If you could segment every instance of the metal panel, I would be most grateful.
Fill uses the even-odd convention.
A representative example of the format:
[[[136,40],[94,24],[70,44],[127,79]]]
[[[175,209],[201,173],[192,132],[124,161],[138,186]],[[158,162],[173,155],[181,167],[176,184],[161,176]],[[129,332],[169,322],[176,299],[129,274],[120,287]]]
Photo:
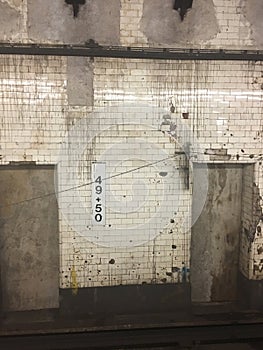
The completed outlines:
[[[126,58],[156,59],[183,60],[230,60],[253,61],[263,61],[263,50],[253,50],[201,49],[189,49],[167,48],[151,48],[135,47],[113,46],[102,46],[96,43],[89,45],[59,45],[37,44],[24,44],[16,43],[12,44],[6,43],[0,43],[0,54],[17,55],[39,55],[62,56],[99,57]]]

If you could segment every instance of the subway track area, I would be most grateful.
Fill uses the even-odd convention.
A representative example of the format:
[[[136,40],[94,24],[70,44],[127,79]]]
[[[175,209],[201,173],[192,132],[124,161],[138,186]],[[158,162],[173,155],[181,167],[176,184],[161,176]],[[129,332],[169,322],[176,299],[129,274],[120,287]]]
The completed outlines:
[[[48,332],[25,332],[21,333],[15,331],[0,335],[0,349],[7,350],[65,350],[98,349],[176,349],[217,350],[232,350],[236,349],[243,350],[256,350],[263,349],[263,322],[256,323],[250,322],[248,323],[242,323],[203,325],[159,326],[148,328],[143,327],[139,328],[134,327],[130,329],[128,325],[122,328],[98,330],[100,329],[72,329],[56,330]]]

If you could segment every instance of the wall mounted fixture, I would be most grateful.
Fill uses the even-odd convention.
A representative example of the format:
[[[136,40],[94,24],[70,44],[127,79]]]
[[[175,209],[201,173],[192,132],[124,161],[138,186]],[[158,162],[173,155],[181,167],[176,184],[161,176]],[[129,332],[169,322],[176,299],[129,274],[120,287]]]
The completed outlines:
[[[174,10],[178,11],[180,15],[181,21],[183,21],[186,14],[188,10],[188,9],[192,8],[192,6],[193,0],[175,0],[174,6]]]
[[[76,17],[77,17],[79,12],[80,6],[80,5],[84,5],[86,2],[86,0],[65,0],[66,4],[71,5],[72,5],[73,9],[73,16]]]

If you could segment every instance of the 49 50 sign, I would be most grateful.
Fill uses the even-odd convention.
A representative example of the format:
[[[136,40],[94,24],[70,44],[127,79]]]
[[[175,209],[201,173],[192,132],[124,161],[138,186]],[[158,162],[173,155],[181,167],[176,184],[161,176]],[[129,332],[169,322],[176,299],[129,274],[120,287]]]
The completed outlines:
[[[105,184],[106,168],[106,164],[104,163],[95,162],[93,163],[92,164],[92,224],[95,225],[105,225]]]

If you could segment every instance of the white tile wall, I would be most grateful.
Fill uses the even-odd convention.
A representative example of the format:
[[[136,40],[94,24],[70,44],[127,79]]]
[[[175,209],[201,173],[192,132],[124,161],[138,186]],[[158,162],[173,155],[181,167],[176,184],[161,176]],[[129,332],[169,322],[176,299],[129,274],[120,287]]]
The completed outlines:
[[[64,135],[66,128],[66,67],[64,58],[45,57],[15,56],[6,56],[2,55],[0,58],[0,100],[1,126],[0,130],[1,150],[1,164],[6,164],[11,161],[35,161],[38,163],[55,163],[56,159],[56,153],[59,148],[61,140]]]
[[[244,16],[244,9],[242,9],[242,3],[238,0],[213,0],[220,31],[216,37],[211,41],[211,45],[215,46],[219,48],[225,47],[234,48],[242,48],[249,47],[254,45],[253,41],[251,37],[251,30],[249,24]]]
[[[76,205],[72,211],[74,199],[74,192],[69,192],[60,200],[64,202],[69,195],[72,208],[63,207],[63,211],[67,218],[79,233],[74,233],[66,227],[64,219],[61,223],[63,227],[61,245],[62,243],[62,253],[63,286],[70,286],[70,274],[73,264],[78,276],[79,286],[98,286],[105,285],[145,283],[172,281],[182,279],[183,268],[189,268],[189,247],[190,191],[185,189],[184,174],[180,169],[184,163],[184,156],[178,156],[174,161],[166,160],[159,163],[155,162],[171,156],[178,147],[168,135],[163,133],[151,112],[151,108],[144,109],[135,105],[124,109],[121,103],[121,107],[108,108],[99,112],[99,116],[110,129],[102,130],[104,126],[100,125],[100,135],[95,137],[90,145],[84,133],[83,144],[86,148],[78,160],[79,172],[77,186],[90,180],[91,161],[102,161],[106,163],[106,227],[93,226],[91,220],[91,187],[86,187],[79,194]],[[87,132],[90,128],[95,128],[96,113],[89,115]],[[76,140],[71,137],[72,141],[80,142],[81,135],[84,125],[76,132]],[[85,208],[82,212],[75,212],[79,207],[81,202]],[[63,165],[61,170],[63,175],[68,169]],[[119,119],[115,119],[114,112],[121,114]],[[127,174],[115,176],[124,172]],[[67,187],[70,183],[68,177]]]
[[[120,26],[120,40],[122,45],[127,46],[147,46],[147,39],[144,35],[140,30],[140,21],[142,16],[143,8],[143,1],[139,0],[121,0]]]
[[[83,152],[64,168],[62,189],[76,184],[90,183],[90,161],[101,160],[106,161],[109,177],[125,169],[128,173],[124,176],[113,177],[108,187],[106,229],[102,230],[90,226],[90,186],[83,186],[77,192],[81,205],[73,207],[75,191],[69,191],[60,196],[63,206],[60,217],[61,288],[125,284],[179,282],[188,277],[190,236],[191,185],[188,190],[185,182],[187,170],[176,169],[188,167],[183,155],[165,166],[160,163],[136,171],[132,170],[160,158],[163,154],[170,156],[182,149],[168,133],[169,127],[162,125],[163,115],[153,111],[160,107],[166,114],[170,114],[170,108],[175,107],[170,120],[175,124],[184,125],[187,136],[176,130],[180,141],[187,137],[192,141],[197,138],[198,142],[191,150],[191,161],[205,161],[255,163],[255,172],[244,174],[245,182],[252,179],[262,196],[262,98],[262,62],[199,61],[167,61],[116,59],[94,59],[94,110],[89,106],[67,106],[67,92],[66,59],[57,57],[0,56],[0,163],[7,164],[11,161],[35,161],[40,164],[54,164],[57,160],[58,152],[62,142],[68,140],[73,150],[77,139],[65,137],[67,131],[80,120],[85,121],[82,131],[78,135],[79,146],[83,146]],[[207,44],[212,48],[249,48],[253,46],[249,25],[243,17],[237,0],[214,0],[221,32]],[[121,17],[121,44],[147,46],[147,40],[138,28],[142,12],[143,0],[122,0]],[[257,233],[252,244],[242,234],[240,268],[244,275],[259,279],[263,278],[261,266],[261,234]],[[255,214],[249,205],[254,205],[255,194],[251,200],[249,186],[244,197],[248,207],[243,209],[243,226],[248,228]],[[84,138],[105,126],[109,128],[89,142]],[[139,204],[140,210],[127,211],[132,203]],[[133,246],[142,237],[146,238],[144,244]],[[150,222],[156,213],[161,218],[156,222]],[[212,155],[223,149],[228,155]],[[161,172],[173,174],[173,177],[159,175]],[[182,119],[182,113],[188,113],[189,119]],[[205,156],[204,149],[214,150]],[[115,121],[124,121],[117,127]],[[75,229],[68,225],[69,218]],[[101,125],[96,124],[98,114]],[[23,40],[27,40],[24,32]],[[155,238],[150,240],[152,233]]]
[[[229,162],[256,163],[261,159],[262,149],[262,91],[259,83],[255,83],[255,78],[260,80],[262,63],[242,62],[182,62],[105,59],[95,59],[94,99],[96,108],[127,106],[127,110],[122,117],[123,124],[140,120],[140,125],[114,128],[96,142],[95,159],[99,160],[104,151],[119,142],[117,153],[114,159],[122,159],[123,154],[128,160],[116,173],[124,167],[128,170],[134,166],[130,159],[130,149],[123,146],[123,140],[136,137],[136,143],[142,136],[147,143],[160,146],[170,152],[179,148],[171,145],[166,133],[160,136],[155,118],[137,110],[140,104],[149,108],[162,107],[167,114],[172,103],[176,110],[171,116],[173,122],[182,123],[182,112],[189,112],[189,119],[185,121],[197,137],[201,150],[207,149],[226,150]],[[89,286],[110,284],[155,283],[171,282],[182,279],[182,265],[189,269],[189,213],[191,189],[184,190],[185,204],[179,206],[180,217],[175,219],[175,223],[162,222],[161,234],[152,242],[133,248],[117,247],[116,240],[120,246],[119,237],[112,241],[114,247],[110,248],[97,247],[89,244],[72,233],[68,232],[69,241],[66,247],[72,254],[63,256],[62,264],[64,273],[63,286],[70,286],[68,270],[74,265],[79,274],[79,286]],[[112,228],[107,228],[110,237],[116,226],[120,228],[124,236],[127,229],[138,223],[142,223],[139,215],[127,215],[123,218],[114,212],[109,212],[108,221]],[[126,180],[115,178],[111,190],[120,202],[124,193],[127,197],[122,203],[131,198],[130,182],[135,178],[131,174]],[[240,265],[243,273],[248,276],[249,268],[246,263],[253,258],[253,248],[248,246],[242,235],[243,250]],[[247,181],[259,183],[258,170],[247,175]],[[139,176],[143,181],[149,177],[154,181],[153,173],[144,171]],[[104,124],[115,123],[113,115],[105,113]],[[194,148],[191,155],[198,161],[204,155]],[[154,202],[159,200],[155,187],[149,187]],[[247,207],[244,211],[244,220],[252,220]],[[155,126],[150,134],[145,124]],[[216,162],[226,162],[226,158],[217,157]],[[140,217],[144,220],[149,220],[151,213]],[[207,161],[214,161],[214,156],[206,155]],[[145,156],[145,145],[141,144],[142,156]],[[180,227],[180,222],[187,217],[187,223]],[[175,204],[168,198],[168,207]],[[83,260],[89,261],[88,265],[83,264]],[[99,233],[103,237],[106,231]],[[115,264],[108,263],[114,259]],[[102,272],[108,271],[105,277]],[[103,262],[98,256],[104,257]],[[249,253],[244,254],[249,247]],[[131,151],[136,154],[135,148]]]
[[[198,138],[200,149],[193,148],[191,155],[196,161],[200,160],[204,149],[226,149],[230,162],[255,163],[254,182],[262,189],[262,166],[260,162],[262,151],[262,101],[261,78],[262,64],[249,62],[182,62],[104,59],[95,59],[94,99],[96,111],[105,106],[102,123],[112,127],[94,140],[92,147],[86,149],[80,162],[78,179],[81,183],[90,182],[90,161],[104,159],[108,164],[108,175],[113,175],[124,170],[128,171],[154,161],[164,154],[169,156],[181,148],[165,130],[165,125],[161,125],[162,115],[147,113],[140,105],[147,105],[147,109],[161,108],[168,114],[172,103],[176,111],[170,115],[174,123],[184,122]],[[77,233],[88,221],[90,210],[90,190],[85,187],[78,193],[86,210],[72,213],[76,221],[75,231],[71,229],[62,215],[60,222],[61,270],[61,287],[72,286],[72,270],[74,266],[79,287],[152,282],[160,283],[181,281],[189,267],[190,223],[191,186],[187,189],[184,182],[185,173],[172,168],[185,167],[185,161],[182,155],[174,162],[164,167],[162,163],[129,173],[125,176],[113,178],[108,199],[107,230],[96,231],[91,227],[90,231],[96,233],[91,239]],[[41,164],[56,163],[58,150],[68,128],[68,118],[75,123],[88,117],[87,124],[91,130],[95,125],[92,121],[95,114],[87,114],[88,108],[67,106],[65,59],[59,58],[1,56],[0,80],[1,104],[1,163],[6,164],[10,161],[35,161]],[[255,242],[251,247],[243,240],[244,252],[249,248],[249,254],[243,253],[240,265],[245,276],[254,268],[247,265],[248,259],[259,266],[261,257],[257,252],[260,237],[256,236]],[[147,202],[142,211],[117,213],[131,203],[135,194],[140,201]],[[159,202],[163,205],[159,216],[166,218],[145,228],[139,226],[152,219]],[[166,204],[162,201],[163,187],[170,186],[180,198],[180,205],[166,193]],[[247,206],[243,216],[245,226],[251,221],[250,207],[251,199],[248,192],[245,198]],[[125,125],[116,127],[113,111],[124,106],[126,113],[121,112],[120,117]],[[132,185],[134,181],[143,188],[147,182],[147,191],[140,197],[140,187],[133,194]],[[74,166],[67,168],[66,186],[70,186]],[[108,248],[93,244],[96,235],[104,239]],[[142,233],[147,243],[134,247],[132,240],[140,239]],[[132,236],[125,248],[123,242],[123,237],[127,232],[128,227]],[[260,266],[254,274],[250,273],[250,278],[263,278]],[[157,230],[162,233],[149,242],[148,234]],[[166,180],[160,175],[162,171],[176,175]],[[72,204],[72,192],[62,198],[67,203]],[[189,119],[183,121],[182,112],[189,112]],[[212,155],[206,155],[206,161],[214,159]],[[174,216],[164,215],[172,209]],[[247,173],[247,181],[251,181],[251,173]]]

